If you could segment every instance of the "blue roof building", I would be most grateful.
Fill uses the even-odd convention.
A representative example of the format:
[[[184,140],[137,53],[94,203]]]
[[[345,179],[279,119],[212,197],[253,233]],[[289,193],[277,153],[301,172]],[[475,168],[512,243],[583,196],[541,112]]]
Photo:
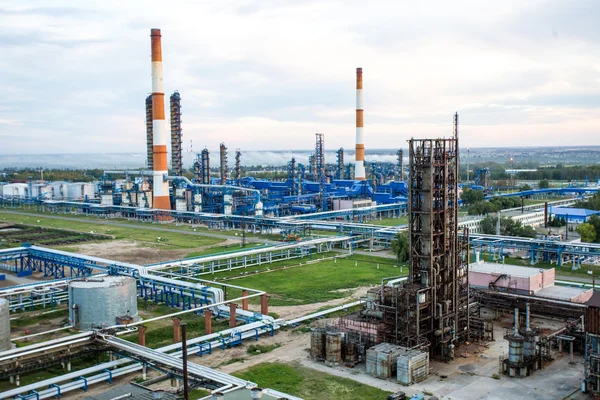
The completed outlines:
[[[600,211],[597,211],[580,208],[557,207],[553,207],[549,210],[550,212],[550,217],[555,218],[553,217],[564,218],[569,223],[583,223],[587,221],[591,215],[599,215]]]

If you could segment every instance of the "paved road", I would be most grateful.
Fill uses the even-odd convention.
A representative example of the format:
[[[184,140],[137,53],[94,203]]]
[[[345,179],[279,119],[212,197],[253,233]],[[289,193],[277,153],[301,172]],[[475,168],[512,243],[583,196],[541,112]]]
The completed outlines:
[[[48,218],[83,223],[89,223],[101,225],[105,225],[135,229],[149,230],[161,232],[167,232],[191,235],[210,237],[224,239],[234,239],[239,238],[241,242],[241,237],[201,231],[185,231],[177,229],[172,229],[165,227],[159,227],[148,224],[143,226],[104,220],[97,220],[77,218],[67,217],[56,215],[31,213],[2,209],[0,212],[19,215]],[[274,244],[279,242],[264,238],[246,237],[246,242],[255,243],[269,243]]]

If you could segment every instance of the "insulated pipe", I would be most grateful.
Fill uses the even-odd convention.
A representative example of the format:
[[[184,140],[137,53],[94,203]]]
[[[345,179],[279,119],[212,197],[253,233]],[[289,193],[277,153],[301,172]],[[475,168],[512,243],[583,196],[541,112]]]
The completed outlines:
[[[519,314],[519,309],[517,308],[515,308],[514,313],[514,336],[518,336],[519,320],[518,322]]]
[[[190,181],[187,177],[183,176],[165,176],[164,179],[168,181],[169,179],[174,181],[178,180],[182,180],[186,182],[190,186],[194,187],[207,188],[216,188],[237,190],[256,193],[257,197],[257,202],[261,202],[261,194],[260,190],[238,186],[226,185],[201,184],[194,183]]]
[[[165,118],[162,55],[161,36],[160,29],[151,29],[151,36],[152,78],[152,108],[153,142],[153,208],[169,210],[171,209],[170,203],[168,182],[163,179],[164,175],[168,174],[167,145],[167,128]]]
[[[530,304],[528,303],[526,303],[526,330],[527,332],[531,331],[530,326]]]
[[[366,178],[364,162],[364,149],[363,126],[363,98],[362,91],[363,87],[362,82],[362,68],[357,68],[356,71],[356,137],[355,160],[355,180],[365,180]]]

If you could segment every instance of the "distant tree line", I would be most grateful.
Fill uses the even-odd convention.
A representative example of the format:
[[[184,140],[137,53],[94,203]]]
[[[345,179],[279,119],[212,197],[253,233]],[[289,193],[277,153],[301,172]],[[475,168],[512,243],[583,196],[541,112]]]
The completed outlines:
[[[537,171],[527,172],[521,172],[517,175],[519,179],[530,180],[558,180],[562,181],[575,180],[584,180],[587,178],[591,181],[595,181],[597,176],[600,176],[600,165],[580,166],[566,166],[559,164],[552,167],[542,167],[537,169]]]
[[[49,181],[62,181],[85,182],[90,182],[98,179],[103,176],[104,171],[100,169],[85,169],[81,170],[75,169],[43,169],[43,179]],[[39,180],[41,177],[40,169],[34,169],[30,168],[22,169],[10,169],[6,168],[0,171],[0,182],[26,182],[30,177],[34,180]]]

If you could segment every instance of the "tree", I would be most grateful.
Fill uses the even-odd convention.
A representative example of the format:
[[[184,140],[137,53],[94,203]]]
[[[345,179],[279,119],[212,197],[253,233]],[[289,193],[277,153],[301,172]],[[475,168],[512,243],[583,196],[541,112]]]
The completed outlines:
[[[391,246],[394,253],[396,255],[399,262],[405,262],[409,260],[410,251],[409,244],[409,239],[408,232],[404,231],[397,234],[395,239],[392,241]]]
[[[461,198],[462,200],[464,205],[470,205],[480,201],[483,201],[485,197],[483,191],[479,190],[475,190],[468,188],[464,188],[463,193],[462,191]]]
[[[519,187],[519,191],[527,191],[532,190],[532,187],[531,186],[527,184],[524,184]]]
[[[587,222],[587,223],[593,226],[595,231],[596,235],[595,241],[597,242],[600,241],[600,216],[596,215],[591,215]]]
[[[548,179],[543,179],[541,180],[540,180],[538,185],[539,187],[539,189],[545,189],[549,188],[549,183]]]
[[[590,199],[582,201],[578,201],[575,205],[576,208],[584,208],[594,210],[600,210],[600,197],[599,193],[595,193]]]
[[[468,207],[468,215],[486,215],[490,213],[496,212],[500,210],[500,207],[493,203],[486,201],[480,201],[473,204]]]
[[[508,217],[500,217],[500,235],[508,236],[527,237],[535,237],[536,233],[534,229],[530,226],[523,226],[521,222]],[[480,223],[482,233],[487,234],[496,234],[497,220],[498,216],[486,216]]]
[[[480,222],[481,232],[484,234],[495,234],[496,232],[496,225],[497,217],[493,216],[487,216]]]
[[[580,224],[577,228],[577,231],[581,237],[581,241],[584,242],[594,242],[596,239],[596,231],[593,225],[592,225],[588,223],[582,223],[584,224]]]

